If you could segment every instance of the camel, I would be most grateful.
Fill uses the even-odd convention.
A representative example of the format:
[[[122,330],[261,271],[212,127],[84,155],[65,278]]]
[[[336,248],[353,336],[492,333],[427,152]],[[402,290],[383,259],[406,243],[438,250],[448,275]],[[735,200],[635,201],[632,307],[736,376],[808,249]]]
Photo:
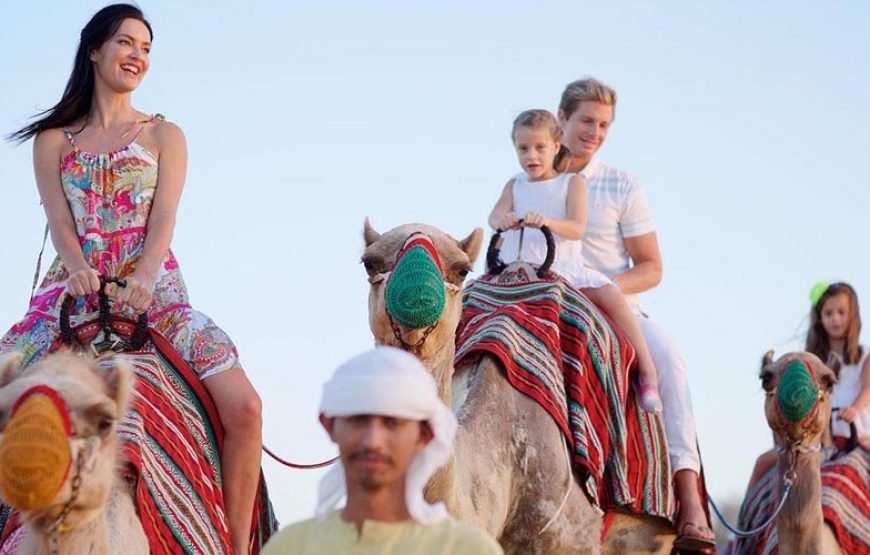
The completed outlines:
[[[840,364],[836,355],[829,359],[827,365],[811,353],[797,353],[787,354],[774,361],[772,352],[768,352],[763,359],[760,376],[766,394],[765,415],[773,432],[778,458],[774,491],[781,496],[786,475],[792,475],[793,486],[775,522],[780,553],[822,554],[829,555],[841,552],[834,533],[823,519],[821,499],[822,489],[820,470],[824,451],[832,445],[829,426],[831,415],[830,395]]]
[[[513,388],[505,378],[499,360],[485,355],[476,364],[454,368],[455,334],[461,315],[461,288],[481,249],[483,233],[478,227],[461,242],[432,226],[408,223],[380,235],[366,219],[364,227],[365,250],[362,259],[370,282],[369,323],[376,342],[411,350],[430,369],[438,385],[440,398],[455,411],[459,424],[453,459],[434,476],[426,491],[430,500],[443,500],[453,516],[480,527],[499,540],[507,554],[527,554],[670,553],[675,535],[669,522],[655,517],[644,518],[626,514],[615,518],[602,545],[600,537],[603,519],[574,477],[562,433],[549,415],[533,400]],[[406,240],[419,232],[431,239],[440,259],[447,300],[435,326],[422,329],[394,328],[387,312],[384,293],[386,277]]]
[[[20,460],[27,450],[45,448],[31,433],[24,439],[14,431],[24,428],[43,429],[39,414],[10,417],[17,400],[34,386],[48,387],[59,394],[66,407],[58,406],[58,415],[64,407],[69,415],[71,437],[67,437],[70,467],[56,495],[36,505],[30,503],[20,506],[27,530],[26,538],[18,553],[24,555],[78,553],[88,553],[96,555],[123,553],[133,555],[150,553],[149,545],[136,511],[131,493],[119,473],[118,439],[115,433],[116,424],[125,412],[132,392],[134,378],[132,368],[121,360],[114,361],[111,370],[98,368],[96,361],[77,355],[62,352],[49,355],[31,366],[27,373],[18,374],[19,357],[13,354],[0,362],[0,425],[3,429],[0,439],[0,457],[7,456],[2,462],[2,482],[22,480],[17,483],[19,490],[32,487],[45,474],[51,474],[50,464],[44,456],[29,464]],[[67,448],[62,435],[53,445],[63,451]],[[18,408],[23,413],[28,400]],[[29,423],[21,418],[33,418]]]

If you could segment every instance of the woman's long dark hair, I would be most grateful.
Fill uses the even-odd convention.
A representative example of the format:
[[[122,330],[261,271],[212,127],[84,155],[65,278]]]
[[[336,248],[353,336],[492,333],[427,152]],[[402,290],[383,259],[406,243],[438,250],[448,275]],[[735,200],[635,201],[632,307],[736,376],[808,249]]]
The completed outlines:
[[[142,22],[147,27],[153,41],[153,32],[150,25],[139,8],[129,4],[113,4],[102,9],[96,13],[81,31],[79,45],[75,57],[72,71],[60,101],[53,107],[35,115],[36,120],[8,136],[8,140],[21,143],[41,132],[50,129],[66,127],[80,120],[89,113],[92,105],[95,77],[94,65],[90,58],[92,52],[98,49],[115,34],[125,19],[135,19]]]

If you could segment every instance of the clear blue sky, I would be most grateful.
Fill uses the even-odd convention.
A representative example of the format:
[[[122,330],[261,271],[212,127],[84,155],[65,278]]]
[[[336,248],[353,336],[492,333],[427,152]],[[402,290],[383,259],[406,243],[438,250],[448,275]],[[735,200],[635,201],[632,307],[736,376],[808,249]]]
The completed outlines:
[[[518,169],[509,140],[510,121],[519,111],[534,107],[555,108],[564,84],[591,73],[613,85],[621,95],[615,124],[601,153],[604,160],[635,173],[646,186],[657,221],[665,265],[664,283],[644,298],[644,306],[679,342],[688,360],[702,450],[712,494],[721,499],[741,495],[756,455],[771,444],[756,375],[761,353],[774,345],[784,350],[808,311],[808,290],[818,279],[848,279],[870,303],[870,266],[866,253],[870,199],[865,161],[870,150],[870,9],[865,2],[754,2],[488,2],[439,2],[437,7],[405,2],[142,2],[155,30],[152,68],[133,103],[142,111],[163,113],[186,130],[191,166],[173,244],[195,304],[230,332],[265,403],[265,436],[269,445],[291,459],[314,462],[334,454],[315,418],[321,383],[339,362],[372,344],[366,318],[366,284],[360,264],[362,220],[367,214],[381,230],[412,221],[431,223],[457,236],[481,226],[504,181]],[[30,1],[9,4],[0,20],[1,131],[11,132],[58,99],[68,75],[80,28],[103,3]],[[0,201],[4,270],[0,275],[0,322],[10,325],[24,314],[44,220],[32,176],[29,147],[2,143]],[[284,523],[311,515],[319,473],[284,470],[268,462],[264,465],[280,520]]]

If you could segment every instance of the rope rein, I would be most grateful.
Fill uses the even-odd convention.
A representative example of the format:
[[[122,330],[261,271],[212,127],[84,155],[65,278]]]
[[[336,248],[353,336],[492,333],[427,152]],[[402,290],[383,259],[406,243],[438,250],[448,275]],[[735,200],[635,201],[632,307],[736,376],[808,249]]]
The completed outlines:
[[[290,468],[304,470],[308,470],[320,468],[328,466],[339,460],[339,455],[328,460],[312,464],[300,464],[291,462],[280,457],[270,450],[267,446],[263,445],[262,448],[272,459],[281,464]]]
[[[783,476],[784,486],[781,499],[776,509],[769,519],[754,529],[748,530],[741,530],[731,525],[722,514],[712,497],[708,494],[708,500],[716,515],[722,524],[733,534],[740,537],[749,537],[754,536],[767,529],[775,520],[781,511],[788,497],[793,485],[793,478],[788,478],[787,473]]]

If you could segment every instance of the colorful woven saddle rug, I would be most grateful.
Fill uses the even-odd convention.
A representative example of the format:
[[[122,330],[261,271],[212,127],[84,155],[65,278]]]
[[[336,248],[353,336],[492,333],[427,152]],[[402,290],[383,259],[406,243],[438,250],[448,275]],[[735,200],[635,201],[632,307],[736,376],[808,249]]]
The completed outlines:
[[[220,454],[223,432],[213,401],[201,383],[187,365],[177,354],[168,340],[158,332],[150,330],[150,341],[143,351],[125,354],[133,365],[137,380],[130,407],[118,430],[123,459],[127,462],[126,477],[131,481],[138,513],[153,554],[168,555],[184,554],[199,555],[232,554],[232,547],[221,487]],[[261,474],[251,534],[255,554],[278,527]],[[24,531],[17,512],[0,504],[0,553],[14,553],[23,540]],[[91,322],[75,329],[80,339],[92,338],[98,331],[98,325]],[[116,331],[132,332],[133,325],[119,321],[114,324]]]
[[[842,552],[848,555],[867,555],[870,551],[870,451],[867,445],[860,445],[848,454],[824,463],[821,468],[823,516],[834,532]],[[775,494],[777,469],[775,465],[762,477],[748,494],[741,507],[738,519],[738,527],[744,530],[754,528],[762,524],[772,515],[780,497]],[[732,543],[732,555],[766,555],[779,553],[776,526],[772,525],[756,537],[736,539]]]
[[[660,416],[648,414],[637,406],[629,381],[629,369],[634,370],[635,351],[621,334],[589,300],[565,281],[553,273],[539,280],[528,265],[520,263],[510,266],[498,276],[486,275],[468,285],[464,290],[462,319],[457,332],[456,364],[472,363],[486,353],[502,362],[508,380],[514,388],[535,400],[553,419],[565,436],[582,483],[593,502],[605,511],[621,508],[635,513],[669,517],[672,511],[671,476],[663,423]]]

